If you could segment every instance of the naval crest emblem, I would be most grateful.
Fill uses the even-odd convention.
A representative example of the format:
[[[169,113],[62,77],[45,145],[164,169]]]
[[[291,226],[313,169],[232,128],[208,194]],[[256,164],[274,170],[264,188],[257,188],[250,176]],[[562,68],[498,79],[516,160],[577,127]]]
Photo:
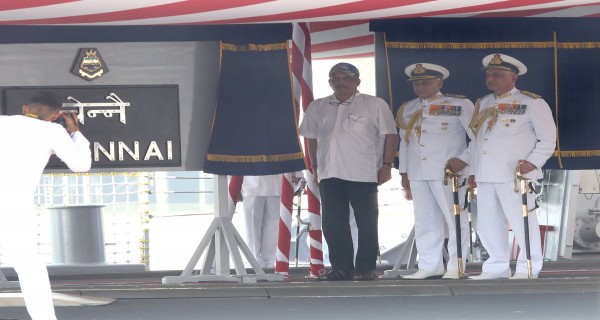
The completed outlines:
[[[96,78],[100,77],[108,72],[108,69],[101,56],[99,51],[95,48],[80,48],[78,55],[72,70],[72,73],[86,80],[90,81]]]

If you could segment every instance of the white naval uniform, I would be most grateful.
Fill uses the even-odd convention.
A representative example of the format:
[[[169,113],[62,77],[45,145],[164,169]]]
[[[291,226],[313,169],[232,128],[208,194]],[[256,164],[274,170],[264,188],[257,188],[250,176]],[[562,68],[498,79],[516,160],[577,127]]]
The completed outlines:
[[[404,123],[408,125],[410,116],[422,109],[422,119],[415,123],[410,133],[409,142],[405,137],[408,128],[400,129],[399,171],[408,175],[414,206],[416,244],[419,255],[418,269],[440,272],[444,270],[442,251],[445,235],[446,225],[448,232],[448,251],[450,258],[447,265],[447,270],[458,270],[452,188],[450,179],[447,185],[443,185],[444,171],[447,160],[456,157],[469,164],[471,147],[468,148],[466,140],[467,134],[472,138],[472,132],[468,128],[474,109],[472,102],[465,98],[443,95],[439,93],[432,98],[425,100],[419,98],[408,101],[401,108]],[[468,224],[468,216],[461,212],[461,240],[463,261],[466,257],[468,249],[470,232]],[[459,182],[464,180],[468,174],[468,165],[460,174]],[[463,199],[467,188],[464,186],[459,189],[459,199]],[[419,138],[417,133],[419,129],[421,133]]]
[[[510,254],[508,242],[508,226],[512,227],[513,232],[521,249],[517,262],[516,273],[527,274],[524,237],[521,194],[514,191],[514,175],[519,160],[527,160],[538,168],[525,176],[530,179],[543,179],[542,167],[554,151],[556,143],[556,129],[550,108],[544,100],[532,94],[525,94],[514,87],[511,91],[499,97],[494,94],[490,94],[480,99],[478,103],[481,112],[488,108],[495,108],[499,110],[496,122],[489,118],[481,125],[474,143],[472,169],[477,184],[478,200],[478,231],[480,238],[490,257],[483,265],[482,272],[501,274],[510,274],[509,264]],[[529,217],[531,258],[533,275],[537,277],[542,268],[543,259],[538,221],[535,212],[530,212]],[[528,206],[533,209],[535,198],[534,194],[528,194]]]
[[[280,199],[282,187],[282,174],[275,175],[255,176],[244,176],[241,192],[243,199],[243,204],[246,232],[246,243],[261,266],[270,268],[274,267],[276,259],[280,207],[281,203]]]
[[[91,153],[88,140],[79,132],[75,132],[71,138],[64,128],[58,124],[23,116],[0,116],[0,193],[0,244],[2,248],[2,262],[12,265],[17,273],[28,311],[33,320],[56,320],[53,306],[51,289],[46,266],[38,256],[36,228],[33,200],[35,189],[39,184],[41,175],[51,154],[55,153],[71,170],[80,172],[89,170],[91,165]]]

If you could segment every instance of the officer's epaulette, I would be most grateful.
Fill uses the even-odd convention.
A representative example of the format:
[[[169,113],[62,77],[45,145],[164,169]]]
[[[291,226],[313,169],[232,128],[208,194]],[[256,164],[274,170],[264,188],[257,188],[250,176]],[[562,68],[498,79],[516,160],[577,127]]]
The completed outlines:
[[[527,91],[521,91],[521,93],[532,98],[537,99],[541,98],[541,96],[531,92]]]
[[[446,94],[448,93],[444,94],[444,96],[449,97],[461,99],[466,99],[467,97],[463,95],[451,94]]]

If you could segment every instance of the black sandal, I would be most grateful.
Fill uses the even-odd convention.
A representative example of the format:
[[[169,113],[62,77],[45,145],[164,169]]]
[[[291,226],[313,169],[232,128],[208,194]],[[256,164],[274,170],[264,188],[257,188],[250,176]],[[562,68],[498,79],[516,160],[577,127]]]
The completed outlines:
[[[350,272],[346,272],[341,270],[333,269],[322,274],[317,277],[317,280],[326,281],[333,281],[352,280],[354,275]]]
[[[354,277],[355,280],[366,281],[368,281],[376,279],[377,277],[376,273],[374,271],[371,271],[367,272],[355,272]]]

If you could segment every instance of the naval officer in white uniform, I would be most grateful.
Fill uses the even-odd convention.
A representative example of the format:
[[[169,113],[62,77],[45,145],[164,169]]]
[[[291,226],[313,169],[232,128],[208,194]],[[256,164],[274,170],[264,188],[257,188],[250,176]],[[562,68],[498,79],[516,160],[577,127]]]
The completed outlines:
[[[241,193],[243,197],[243,208],[246,230],[246,243],[261,266],[263,268],[274,268],[276,257],[278,232],[279,214],[281,202],[280,198],[282,186],[282,174],[275,175],[255,176],[245,176],[242,185]]]
[[[282,182],[283,174],[277,174],[275,175],[253,176],[244,176],[241,190],[244,216],[246,231],[246,243],[261,266],[263,268],[275,268],[277,248],[280,210],[281,204]],[[295,190],[299,186],[299,182],[303,176],[302,171],[292,172],[290,180]]]
[[[464,182],[469,175],[465,173],[470,157],[470,149],[467,144],[467,135],[472,138],[469,126],[474,107],[471,101],[462,96],[444,94],[440,92],[444,81],[449,75],[449,71],[441,66],[428,63],[416,63],[408,66],[405,71],[412,85],[417,98],[404,103],[399,109],[396,118],[397,125],[400,129],[399,169],[405,194],[411,195],[414,201],[415,233],[416,244],[419,257],[417,273],[402,277],[406,279],[425,279],[443,276],[448,279],[458,279],[459,275],[456,249],[455,224],[452,189],[451,184],[444,185],[443,181],[446,167],[463,176],[458,180]],[[461,242],[463,259],[467,256],[469,231],[467,214],[461,214]],[[444,268],[442,253],[446,230],[448,230],[448,251],[450,258],[447,264],[447,272]],[[460,199],[464,199],[465,185],[460,188]]]
[[[79,172],[89,171],[92,162],[90,144],[79,130],[77,116],[73,113],[69,116],[59,113],[61,106],[59,98],[48,92],[36,92],[23,107],[23,115],[0,116],[0,197],[0,243],[3,252],[2,262],[12,265],[17,273],[28,313],[33,320],[56,320],[48,274],[45,264],[38,255],[35,213],[33,199],[34,192],[39,184],[41,176],[51,154],[56,154],[72,171]],[[60,117],[64,119],[66,128],[51,122]]]
[[[508,240],[508,228],[511,226],[521,250],[517,262],[516,271],[511,279],[520,279],[528,277],[525,253],[525,242],[524,225],[521,208],[522,204],[521,194],[515,192],[515,171],[518,166],[522,174],[529,179],[543,179],[542,167],[555,150],[556,142],[556,129],[551,110],[548,105],[541,97],[529,92],[520,90],[515,87],[518,77],[528,72],[526,66],[518,60],[505,54],[492,54],[485,57],[482,62],[485,70],[486,87],[493,92],[478,100],[471,126],[475,135],[472,166],[474,178],[470,177],[469,184],[478,188],[478,232],[482,243],[490,257],[483,263],[481,275],[469,277],[476,280],[495,279],[505,279],[511,276],[509,262],[510,256]],[[529,216],[529,230],[532,270],[533,277],[537,277],[542,268],[543,259],[538,221],[534,211]],[[535,205],[534,193],[528,193],[528,205],[532,210]]]

